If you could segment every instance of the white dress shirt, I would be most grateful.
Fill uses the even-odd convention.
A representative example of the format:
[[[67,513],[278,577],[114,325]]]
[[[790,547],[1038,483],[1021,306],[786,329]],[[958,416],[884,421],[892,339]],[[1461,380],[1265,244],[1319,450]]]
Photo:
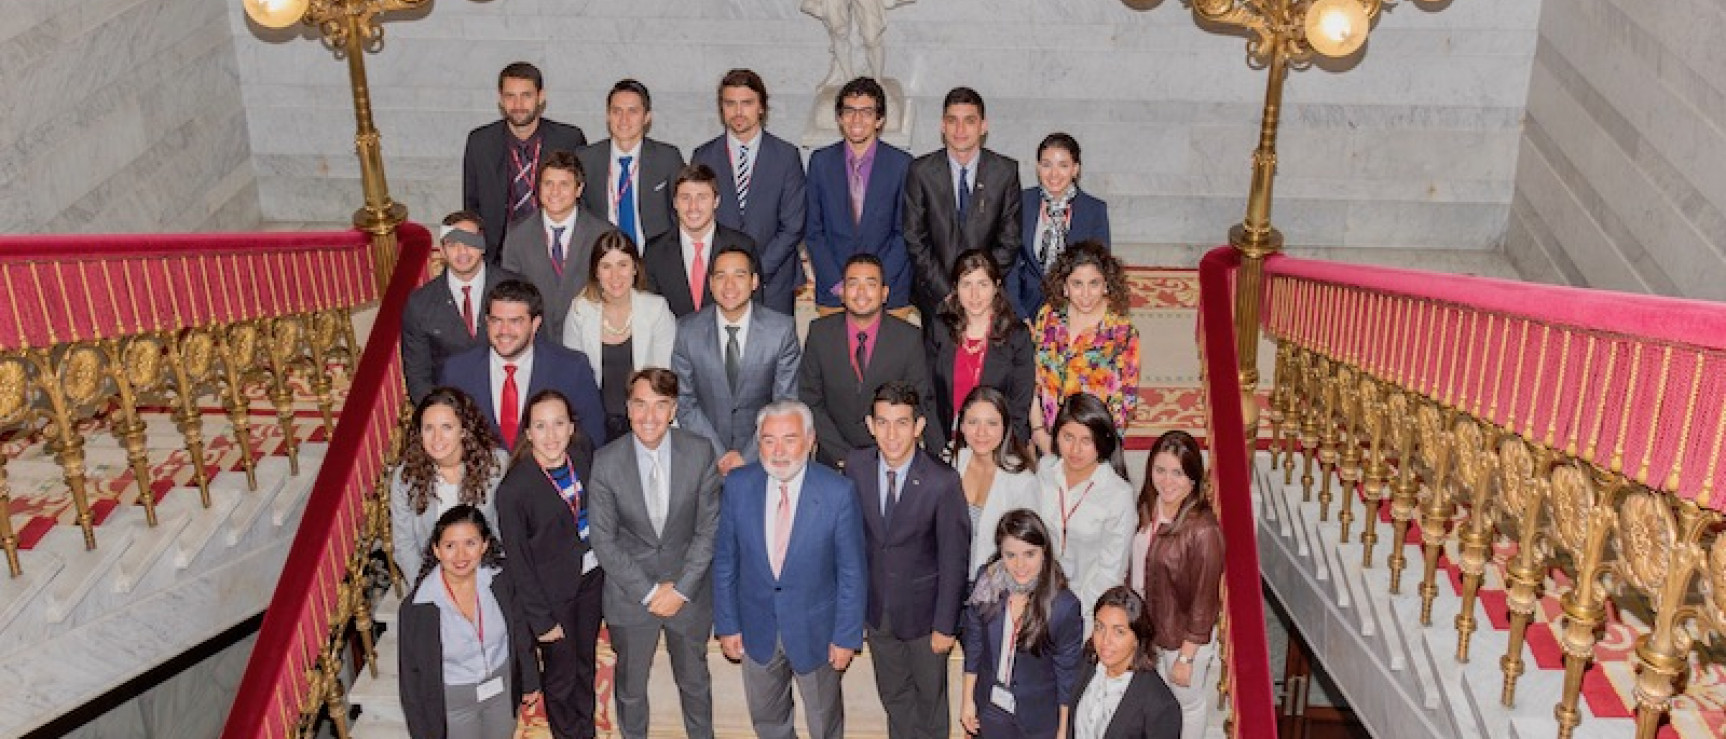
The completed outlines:
[[[748,173],[752,177],[754,168],[761,151],[759,145],[762,139],[762,129],[758,129],[753,140],[749,141],[741,141],[732,134],[728,132],[726,136],[729,156],[733,171],[734,178],[739,171],[742,160],[740,156],[740,146],[748,146],[747,167]]]
[[[1105,665],[1097,664],[1094,674],[1074,711],[1075,719],[1073,725],[1075,739],[1102,739],[1127,690],[1134,675],[1133,670],[1125,670],[1117,677],[1109,677]]]
[[[718,342],[722,367],[724,355],[729,338],[728,326],[738,326],[737,341],[739,349],[739,362],[741,370],[742,358],[747,356],[746,350],[753,307],[753,300],[745,304],[743,315],[737,322],[731,322],[726,319],[722,310],[715,309],[715,314],[718,327]]]
[[[452,269],[445,269],[446,279],[452,296],[459,311],[462,304],[464,287],[472,287],[471,294],[472,307],[477,333],[478,323],[484,318],[480,315],[483,289],[485,282],[485,269],[483,259],[481,265],[472,279],[464,282],[458,279]]]
[[[705,233],[692,235],[679,226],[679,233],[682,250],[682,262],[685,275],[690,277],[691,289],[696,286],[697,276],[691,274],[693,270],[695,257],[698,253],[694,245],[694,241],[700,241],[702,245],[703,258],[706,262],[703,267],[703,272],[709,272],[712,267],[711,260],[706,254],[713,253],[713,237],[716,231],[715,223],[710,222]],[[704,286],[706,281],[701,281]]]
[[[555,233],[554,229],[559,228],[563,229],[559,237],[559,245],[562,247],[566,261],[568,257],[570,241],[572,237],[574,224],[580,209],[576,208],[572,210],[566,218],[560,221],[554,221],[542,209],[541,213],[543,225],[545,230],[547,255],[550,259],[553,245],[550,240]]]
[[[534,356],[533,347],[531,341],[522,354],[514,360],[506,360],[494,350],[489,352],[491,366],[489,374],[492,401],[501,427],[501,419],[505,418],[507,413],[514,413],[516,418],[522,418],[520,429],[525,430],[527,419],[521,417],[523,406],[527,401],[531,378]],[[516,364],[515,378],[517,390],[517,406],[511,410],[503,408],[503,389],[506,376],[505,363]]]
[[[1040,463],[1038,475],[1042,491],[1042,516],[1050,533],[1050,548],[1068,575],[1072,592],[1080,599],[1083,612],[1089,613],[1097,599],[1109,588],[1124,582],[1127,577],[1132,539],[1137,527],[1136,499],[1130,484],[1119,477],[1106,461],[1098,464],[1089,478],[1068,488],[1062,460],[1050,454]],[[1085,637],[1089,637],[1093,622],[1085,618]]]

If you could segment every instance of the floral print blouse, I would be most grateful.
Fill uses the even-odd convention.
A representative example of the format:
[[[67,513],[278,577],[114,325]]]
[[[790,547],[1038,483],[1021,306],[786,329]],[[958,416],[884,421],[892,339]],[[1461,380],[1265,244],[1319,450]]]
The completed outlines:
[[[1043,425],[1051,428],[1062,400],[1075,393],[1088,392],[1102,399],[1110,409],[1118,430],[1124,434],[1137,405],[1140,367],[1138,333],[1128,317],[1109,311],[1094,329],[1077,335],[1070,334],[1066,312],[1045,305],[1039,312],[1032,327],[1032,334],[1037,343],[1036,380]]]

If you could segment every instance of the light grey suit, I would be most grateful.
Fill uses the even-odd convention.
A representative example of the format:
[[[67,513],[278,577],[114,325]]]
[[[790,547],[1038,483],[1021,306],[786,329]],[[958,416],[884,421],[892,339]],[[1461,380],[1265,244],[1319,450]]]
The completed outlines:
[[[708,438],[719,456],[733,450],[739,451],[745,463],[758,462],[755,417],[760,408],[777,399],[796,398],[801,351],[793,318],[755,303],[748,318],[736,392],[732,391],[725,369],[725,353],[718,322],[718,305],[711,304],[678,320],[678,329],[670,364],[679,381],[678,421],[682,428]]]
[[[544,321],[539,335],[556,340],[564,336],[564,326],[574,298],[586,284],[594,244],[601,234],[615,229],[605,218],[577,206],[572,233],[568,236],[561,276],[551,262],[546,229],[541,212],[536,210],[516,223],[504,239],[502,266],[530,281],[541,293],[544,303]]]
[[[662,630],[680,696],[687,736],[712,737],[712,700],[707,655],[712,629],[711,565],[718,523],[720,480],[711,446],[697,435],[673,427],[661,443],[670,445],[669,498],[662,530],[656,534],[644,492],[634,433],[623,436],[595,453],[588,498],[591,544],[606,574],[603,610],[616,656],[614,692],[622,735],[629,739],[645,738],[649,727],[648,682],[653,658]],[[674,617],[667,619],[650,614],[644,602],[658,584],[669,582],[687,601]]]

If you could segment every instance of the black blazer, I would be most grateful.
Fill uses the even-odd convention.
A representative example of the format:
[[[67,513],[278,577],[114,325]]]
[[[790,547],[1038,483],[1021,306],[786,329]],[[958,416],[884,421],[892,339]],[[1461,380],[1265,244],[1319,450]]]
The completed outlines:
[[[520,277],[497,266],[488,264],[485,270],[485,281],[479,293],[472,296],[475,325],[475,334],[470,338],[462,318],[460,305],[452,294],[446,274],[436,277],[411,293],[403,313],[401,332],[403,367],[408,391],[412,400],[416,404],[435,387],[444,363],[449,357],[489,343],[483,311],[483,299],[499,282]]]
[[[648,289],[664,297],[673,314],[680,318],[713,303],[710,280],[704,284],[703,300],[700,306],[694,305],[689,280],[682,261],[680,229],[674,228],[652,240],[642,257]],[[710,270],[713,256],[723,249],[735,246],[743,248],[751,253],[759,265],[759,256],[754,240],[744,233],[715,223],[714,232],[703,256],[703,260]]]
[[[1154,670],[1135,671],[1123,696],[1104,733],[1104,739],[1162,739],[1181,736],[1182,731],[1182,713],[1177,700],[1165,682]],[[1084,693],[1095,674],[1095,663],[1088,662],[1081,667],[1074,691],[1066,739],[1073,739],[1076,734],[1077,711]]]
[[[926,315],[933,315],[933,308],[953,290],[949,273],[959,254],[974,247],[989,251],[1004,275],[1009,273],[1021,250],[1021,188],[1017,161],[981,148],[972,177],[972,195],[966,221],[960,225],[947,151],[943,148],[914,160],[908,171],[904,194],[903,229],[905,247],[914,267],[914,301]]]
[[[799,371],[799,399],[813,411],[818,440],[817,460],[831,467],[840,467],[854,448],[872,446],[874,441],[863,420],[871,410],[874,393],[882,384],[894,380],[909,380],[918,391],[925,417],[932,417],[933,386],[929,377],[926,357],[917,350],[922,346],[922,334],[916,327],[883,312],[870,358],[861,383],[852,367],[852,356],[846,334],[846,313],[842,312],[817,319],[809,324]],[[928,448],[939,449],[944,445],[945,433],[935,422],[925,426],[924,443]]]
[[[636,197],[640,220],[638,224],[643,237],[638,247],[651,242],[659,235],[675,227],[673,199],[673,182],[685,163],[678,147],[644,137],[638,151],[641,161],[632,163],[632,168],[638,168]],[[611,162],[611,142],[609,138],[581,149],[577,154],[584,170],[585,184],[580,200],[581,207],[606,218],[610,211],[610,201],[615,193],[609,192],[608,181]],[[635,234],[626,234],[634,242]]]
[[[1049,617],[1049,642],[1039,655],[1023,648],[1016,651],[1009,688],[1015,699],[1017,710],[1013,720],[1025,735],[1054,736],[1058,725],[1060,707],[1075,707],[1074,683],[1083,660],[1084,618],[1078,598],[1064,588],[1056,595]],[[988,610],[974,605],[964,611],[965,625],[961,635],[965,674],[976,676],[973,698],[978,706],[988,705],[993,688],[997,685],[996,674],[1003,650],[1002,631],[1007,609],[1003,605]]]
[[[956,637],[960,611],[966,597],[971,525],[959,474],[927,452],[916,450],[904,479],[899,481],[899,497],[890,522],[882,518],[884,494],[879,477],[880,454],[876,448],[855,449],[847,459],[845,475],[853,482],[862,509],[869,576],[866,623],[876,630],[887,616],[893,638],[904,641],[926,637],[933,631]]]
[[[441,739],[447,735],[444,674],[439,609],[435,604],[414,602],[420,590],[431,578],[421,579],[401,604],[398,619],[401,631],[398,652],[399,692],[410,736]],[[515,594],[514,584],[508,574],[500,572],[493,577],[490,589],[505,617],[510,646],[512,697],[518,703],[522,695],[540,691],[540,678],[534,651],[534,636],[530,632]]]
[[[512,579],[522,611],[533,636],[544,634],[558,624],[553,615],[553,605],[575,599],[582,582],[582,561],[590,546],[581,541],[575,516],[530,453],[508,470],[496,492],[498,530],[507,554],[506,574]],[[585,434],[578,434],[572,441],[568,454],[585,489],[590,479],[594,445]],[[588,496],[584,494],[579,501],[580,511],[587,512]]]
[[[501,119],[472,130],[468,136],[463,161],[463,208],[476,212],[482,218],[488,261],[494,265],[501,260],[501,247],[508,228],[508,187],[511,176],[506,145],[509,134],[505,121]],[[549,152],[560,150],[577,151],[588,143],[580,127],[540,118],[540,129],[543,133],[541,162]]]
[[[1007,397],[1009,430],[1020,440],[1030,443],[1029,410],[1035,395],[1035,365],[1036,349],[1031,340],[1029,329],[1021,322],[1013,321],[1003,342],[991,343],[985,355],[979,384],[1000,390]],[[953,399],[955,360],[959,347],[943,323],[933,331],[936,356],[933,369],[936,417],[951,439],[957,421],[957,410],[963,399]]]
[[[603,438],[605,431],[605,415],[598,385],[587,356],[579,351],[536,337],[534,344],[534,365],[528,386],[519,397],[524,406],[518,429],[524,432],[527,425],[526,402],[541,390],[556,389],[569,400],[577,415],[576,421],[590,440]],[[492,398],[490,377],[491,355],[489,346],[482,346],[451,357],[445,362],[439,382],[466,392],[475,402],[492,427],[493,433],[501,433],[500,420]]]

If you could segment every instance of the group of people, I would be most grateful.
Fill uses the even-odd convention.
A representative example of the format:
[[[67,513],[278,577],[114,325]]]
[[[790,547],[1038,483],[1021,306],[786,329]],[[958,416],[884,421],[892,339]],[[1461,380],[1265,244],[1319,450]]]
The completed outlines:
[[[872,78],[847,82],[834,103],[843,141],[812,153],[806,172],[796,148],[766,132],[767,89],[755,72],[733,69],[719,81],[717,105],[725,131],[684,162],[677,148],[648,138],[652,98],[639,81],[619,81],[607,96],[607,140],[588,146],[579,128],[546,120],[539,70],[516,62],[499,74],[501,120],[473,131],[464,160],[464,209],[445,218],[439,241],[446,270],[411,295],[402,323],[403,367],[415,409],[392,492],[393,555],[414,587],[402,604],[401,693],[414,737],[507,737],[519,710],[544,715],[557,738],[594,736],[596,652],[602,622],[617,657],[613,690],[622,735],[648,735],[648,672],[663,639],[690,737],[713,735],[709,639],[738,663],[752,721],[761,737],[793,737],[793,683],[814,737],[843,737],[841,675],[867,643],[891,737],[948,736],[947,655],[964,649],[963,729],[987,737],[1194,737],[1203,733],[1222,558],[1222,536],[1204,498],[1202,455],[1191,435],[1171,431],[1155,443],[1141,491],[1128,484],[1120,445],[1137,403],[1138,347],[1122,265],[1110,252],[1104,203],[1077,190],[1079,144],[1053,133],[1038,150],[1039,186],[1020,192],[1017,163],[981,147],[988,127],[981,96],[965,87],[948,93],[942,115],[943,148],[918,159],[879,140],[887,97]],[[792,310],[804,274],[800,249],[812,264],[817,317],[800,342]]]

